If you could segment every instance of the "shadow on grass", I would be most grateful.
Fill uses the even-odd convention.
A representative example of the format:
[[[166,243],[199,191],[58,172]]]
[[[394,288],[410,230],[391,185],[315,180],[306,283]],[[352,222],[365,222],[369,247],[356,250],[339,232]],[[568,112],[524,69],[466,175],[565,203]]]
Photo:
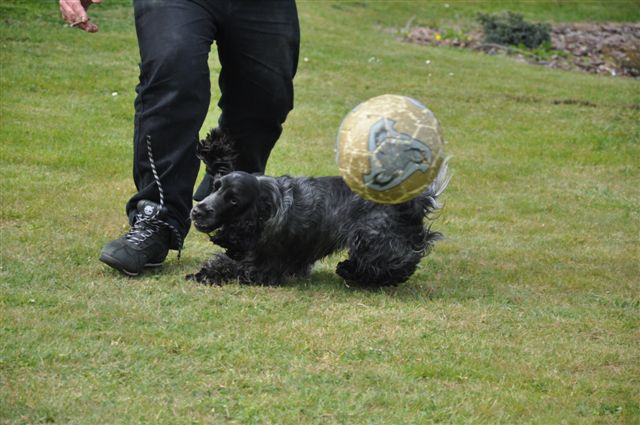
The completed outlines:
[[[427,283],[415,275],[406,282],[397,286],[383,287],[370,287],[348,283],[334,273],[328,270],[316,270],[306,279],[292,280],[282,287],[294,289],[308,295],[318,294],[318,296],[334,296],[341,299],[349,298],[356,299],[376,297],[389,298],[398,301],[410,303],[419,302],[431,302],[439,300],[445,300],[458,301],[493,297],[495,291],[493,287],[484,282],[474,286],[472,276],[459,276],[440,279]]]
[[[430,263],[427,267],[419,269],[408,281],[397,286],[385,287],[370,287],[346,282],[333,271],[338,259],[335,258],[319,262],[307,278],[291,279],[286,283],[277,287],[286,290],[298,291],[302,297],[318,297],[350,302],[371,298],[390,299],[397,301],[411,303],[419,302],[426,303],[437,301],[454,302],[477,299],[492,298],[496,295],[495,283],[489,276],[495,277],[499,275],[496,270],[491,271],[485,270],[479,271],[444,263]],[[199,270],[203,262],[201,258],[188,257],[178,260],[173,256],[163,267],[146,269],[139,277],[128,277],[97,261],[91,268],[91,273],[97,278],[144,285],[148,284],[177,287],[185,285],[199,287],[206,287],[195,282],[187,280],[185,276]],[[274,288],[268,286],[240,284],[237,282],[230,282],[222,286],[236,285],[239,289],[244,288]]]

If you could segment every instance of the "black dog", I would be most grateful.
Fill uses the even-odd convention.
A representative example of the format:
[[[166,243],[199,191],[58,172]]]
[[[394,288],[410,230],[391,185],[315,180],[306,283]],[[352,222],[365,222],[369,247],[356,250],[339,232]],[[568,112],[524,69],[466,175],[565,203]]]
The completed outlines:
[[[214,255],[199,272],[186,277],[207,284],[219,284],[236,279],[243,283],[279,284],[291,277],[302,277],[308,275],[315,261],[342,249],[348,249],[349,258],[339,263],[335,272],[347,281],[370,287],[396,285],[405,281],[414,273],[421,258],[428,253],[434,241],[441,239],[443,235],[424,227],[423,219],[439,207],[437,199],[448,183],[446,162],[442,167],[434,183],[415,199],[398,205],[383,205],[367,201],[352,192],[340,177],[273,177],[259,176],[237,171],[225,173],[234,169],[235,154],[232,141],[217,128],[198,146],[198,155],[205,162],[208,171],[213,177],[213,192],[192,208],[191,217],[197,230],[211,234],[212,242],[226,249],[226,253]]]

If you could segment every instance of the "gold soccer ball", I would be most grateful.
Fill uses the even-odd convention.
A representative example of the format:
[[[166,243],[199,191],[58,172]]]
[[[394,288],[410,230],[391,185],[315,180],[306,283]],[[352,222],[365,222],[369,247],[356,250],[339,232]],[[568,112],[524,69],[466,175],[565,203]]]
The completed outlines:
[[[408,201],[423,192],[434,180],[444,160],[444,143],[440,125],[434,114],[425,106],[414,99],[403,96],[387,94],[370,99],[358,105],[343,119],[337,135],[337,151],[336,158],[341,176],[351,189],[365,199],[382,204],[396,204]]]

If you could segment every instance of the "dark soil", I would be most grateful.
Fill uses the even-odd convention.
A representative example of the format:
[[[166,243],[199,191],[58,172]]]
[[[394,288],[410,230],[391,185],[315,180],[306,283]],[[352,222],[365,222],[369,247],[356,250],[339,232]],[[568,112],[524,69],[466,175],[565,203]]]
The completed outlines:
[[[405,37],[405,41],[430,45],[444,45],[479,50],[489,54],[501,53],[513,56],[524,62],[555,68],[569,70],[579,70],[587,72],[616,76],[640,77],[640,23],[580,23],[554,25],[551,34],[552,49],[523,49],[517,47],[483,43],[483,32],[472,32],[466,33],[446,31],[423,27],[415,27],[410,29]]]

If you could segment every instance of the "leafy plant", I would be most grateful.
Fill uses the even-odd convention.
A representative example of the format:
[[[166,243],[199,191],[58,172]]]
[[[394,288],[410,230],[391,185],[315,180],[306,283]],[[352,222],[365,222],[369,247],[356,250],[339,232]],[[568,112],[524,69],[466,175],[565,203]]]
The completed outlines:
[[[447,29],[442,32],[442,38],[444,39],[453,40],[468,41],[472,38],[470,36],[462,31],[454,29]]]
[[[508,11],[503,14],[478,14],[478,20],[482,25],[484,33],[485,42],[492,43],[517,46],[522,45],[532,49],[540,46],[545,43],[550,43],[550,25],[545,23],[532,23],[525,21],[523,15]]]
[[[561,57],[566,58],[569,56],[567,52],[560,50],[554,49],[550,41],[548,41],[543,43],[539,46],[535,48],[529,48],[523,44],[519,44],[519,45],[512,48],[512,53],[519,53],[534,59],[537,61],[547,61],[552,59],[555,57]]]

